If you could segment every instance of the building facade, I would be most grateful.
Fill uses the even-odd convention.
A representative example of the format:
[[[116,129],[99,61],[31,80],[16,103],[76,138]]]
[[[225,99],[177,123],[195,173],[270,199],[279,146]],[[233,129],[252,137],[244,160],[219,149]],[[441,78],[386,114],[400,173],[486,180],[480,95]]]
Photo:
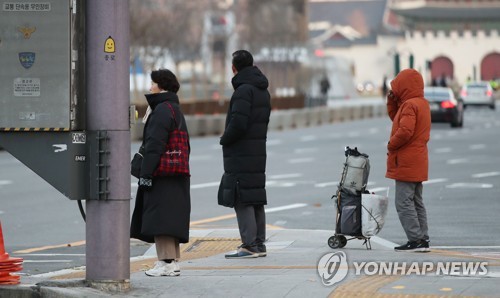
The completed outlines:
[[[390,79],[401,69],[412,67],[424,74],[427,85],[445,77],[448,83],[456,87],[469,80],[488,80],[500,78],[500,0],[355,0],[348,1],[310,0],[310,33],[311,42],[328,56],[342,57],[351,60],[355,84],[364,84],[371,81],[377,91],[385,77]],[[325,21],[330,23],[330,28],[318,33],[311,29],[315,28],[314,24]],[[352,18],[330,17],[328,11],[339,12]],[[336,26],[350,27],[342,30],[331,30]]]
[[[413,53],[415,60],[415,68],[426,70],[431,81],[436,80],[444,76],[449,79],[462,83],[468,80],[491,80],[500,78],[500,1],[492,0],[392,0],[388,4],[391,11],[399,17],[405,34],[404,46]]]

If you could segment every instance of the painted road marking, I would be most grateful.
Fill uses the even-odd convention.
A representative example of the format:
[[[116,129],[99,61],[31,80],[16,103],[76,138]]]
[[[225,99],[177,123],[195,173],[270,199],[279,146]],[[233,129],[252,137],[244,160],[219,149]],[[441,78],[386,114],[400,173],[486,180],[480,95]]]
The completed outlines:
[[[267,182],[266,180],[266,187],[292,187],[297,185],[297,183],[295,182],[277,181],[272,180],[268,180]]]
[[[191,185],[191,189],[198,189],[202,188],[218,186],[220,185],[220,181],[216,181],[218,182],[213,182],[197,184]]]
[[[44,254],[42,253],[38,254],[34,253],[36,254],[18,254],[16,255],[21,255],[38,256],[70,256],[85,256],[85,254],[58,254],[60,253]]]
[[[279,207],[270,208],[266,208],[265,211],[267,213],[271,213],[276,212],[293,209],[305,207],[307,206],[307,204],[301,203],[295,203],[297,204],[292,204]]]
[[[452,148],[448,147],[444,147],[446,148],[439,148],[435,150],[435,153],[448,153],[452,151]]]
[[[339,181],[331,181],[333,182],[318,183],[313,186],[317,187],[322,188],[324,187],[333,186],[335,185],[336,187],[339,183]]]
[[[269,178],[272,179],[279,179],[296,178],[301,177],[304,175],[300,173],[290,173],[292,174],[288,174],[270,175]]]
[[[74,242],[67,244],[56,245],[50,246],[46,246],[35,248],[28,249],[16,251],[13,253],[20,254],[29,253],[46,250],[50,249],[57,248],[67,247],[84,245],[85,243],[85,241],[76,241],[78,242]]]
[[[317,140],[317,136],[311,135],[307,135],[309,136],[302,136],[300,139],[301,142],[304,142]]]
[[[488,177],[499,176],[500,174],[500,172],[488,172],[484,173],[480,173],[474,174],[471,176],[474,178],[483,178]]]
[[[467,163],[468,161],[469,160],[464,158],[460,158],[458,159],[453,159],[447,160],[447,164],[454,164]]]
[[[486,148],[486,145],[484,144],[473,144],[475,145],[470,145],[469,148],[471,150],[478,150]]]
[[[294,150],[294,153],[298,154],[309,153],[317,152],[320,149],[316,148],[299,148]]]
[[[446,182],[449,180],[445,178],[439,178],[437,179],[431,179],[427,181],[422,182],[422,184],[432,184],[437,183]]]
[[[288,163],[296,164],[297,163],[302,163],[313,162],[315,159],[311,157],[306,157],[308,158],[304,158],[290,159],[289,158]]]
[[[275,139],[271,140],[267,140],[266,145],[269,146],[274,146],[282,144],[282,141],[278,139]]]
[[[196,221],[191,221],[190,225],[193,226],[193,225],[197,225],[215,222],[218,221],[235,218],[237,214],[228,214],[226,215],[225,215],[209,218]],[[287,205],[284,206],[271,208],[265,208],[265,212],[268,213],[278,212],[280,211],[287,210],[304,207],[308,205],[307,204],[299,203],[295,204]]]
[[[85,270],[85,266],[81,266],[81,267],[69,269],[64,269],[52,272],[44,273],[36,275],[32,275],[32,277],[43,278],[50,278],[63,275],[70,274],[77,272],[80,272]],[[131,260],[132,262],[132,257]]]
[[[447,185],[446,188],[485,188],[493,188],[493,185],[491,184],[473,183],[452,183],[454,184]]]
[[[0,187],[6,185],[7,185],[14,183],[10,180],[0,180]]]
[[[283,220],[279,220],[275,222],[272,224],[275,226],[283,226],[288,222]]]
[[[24,259],[23,262],[24,263],[71,263],[74,261],[70,260],[28,260]]]

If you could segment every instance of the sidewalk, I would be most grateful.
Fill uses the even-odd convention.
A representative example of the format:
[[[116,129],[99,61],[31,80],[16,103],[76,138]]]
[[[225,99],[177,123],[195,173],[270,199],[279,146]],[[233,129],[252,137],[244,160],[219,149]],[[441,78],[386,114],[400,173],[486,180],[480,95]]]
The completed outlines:
[[[239,244],[239,235],[237,230],[191,230],[191,243],[182,247],[181,277],[147,277],[142,270],[152,266],[156,255],[153,246],[143,257],[133,259],[131,263],[132,272],[130,282],[131,290],[124,293],[111,294],[83,287],[84,272],[79,272],[75,275],[61,276],[67,280],[51,281],[49,277],[44,280],[31,277],[22,277],[20,286],[0,286],[0,297],[187,297],[350,297],[500,297],[499,285],[500,279],[500,259],[499,254],[476,256],[467,253],[434,249],[429,253],[406,253],[393,251],[394,244],[377,237],[371,238],[372,250],[366,250],[362,241],[356,239],[348,242],[345,248],[332,250],[327,243],[328,238],[333,235],[333,231],[311,230],[268,230],[267,257],[250,259],[226,260],[223,253],[232,250]],[[420,262],[419,267],[423,266],[422,262],[488,262],[488,274],[484,276],[464,276],[436,274],[434,270],[422,275],[413,274],[405,275],[386,275],[372,274],[380,262],[404,262],[409,266],[412,261]],[[325,255],[334,252],[344,252],[347,258],[347,267],[341,265],[337,274],[342,274],[348,267],[348,274],[342,281],[331,286],[324,286],[318,271],[318,261]],[[355,275],[356,267],[363,262],[367,262],[361,275]]]

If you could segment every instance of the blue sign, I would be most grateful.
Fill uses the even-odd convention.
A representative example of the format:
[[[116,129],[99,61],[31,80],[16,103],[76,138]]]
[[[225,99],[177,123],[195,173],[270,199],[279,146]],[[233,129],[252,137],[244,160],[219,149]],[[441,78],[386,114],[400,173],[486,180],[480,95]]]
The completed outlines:
[[[19,60],[22,66],[26,69],[28,69],[32,67],[35,62],[35,53],[33,52],[23,52],[19,53]]]

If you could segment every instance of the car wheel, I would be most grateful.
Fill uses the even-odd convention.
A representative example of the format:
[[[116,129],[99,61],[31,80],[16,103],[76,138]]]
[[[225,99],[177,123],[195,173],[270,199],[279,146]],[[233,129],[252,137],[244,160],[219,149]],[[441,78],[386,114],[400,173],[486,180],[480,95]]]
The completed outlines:
[[[490,104],[490,109],[495,110],[496,108],[496,106],[494,102],[491,106]]]

